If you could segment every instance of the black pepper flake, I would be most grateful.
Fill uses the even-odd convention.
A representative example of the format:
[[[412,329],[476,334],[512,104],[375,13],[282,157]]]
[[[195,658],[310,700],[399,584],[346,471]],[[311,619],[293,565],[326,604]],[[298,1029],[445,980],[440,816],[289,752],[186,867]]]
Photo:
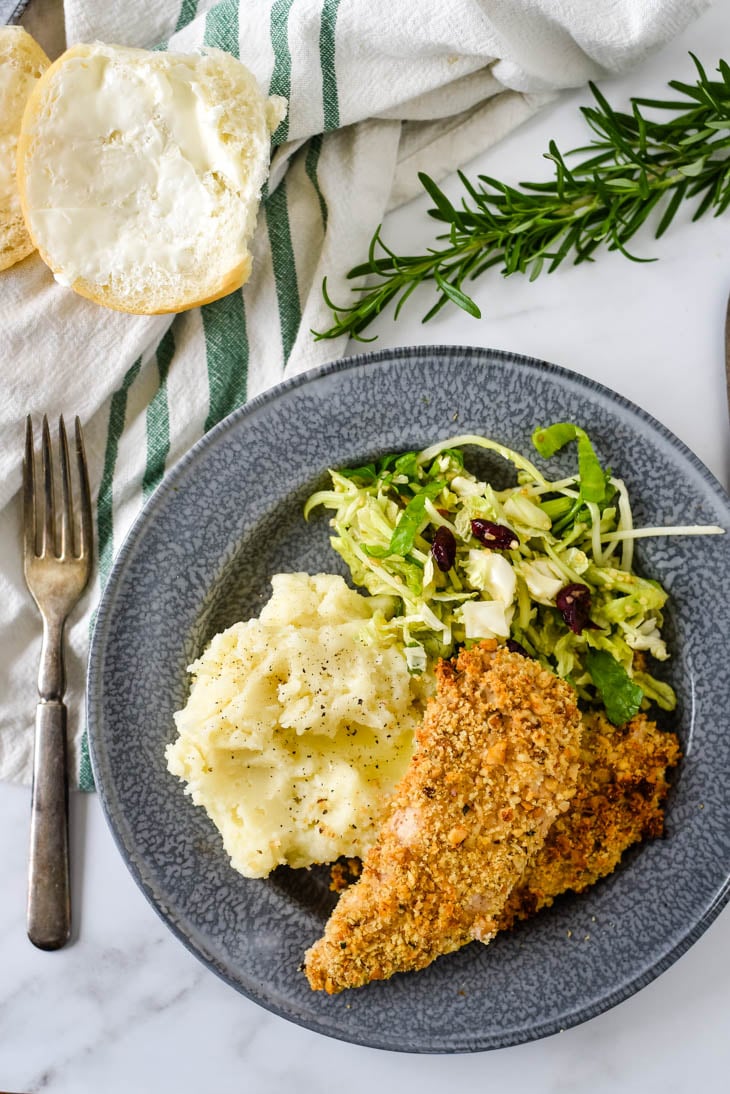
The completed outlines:
[[[430,799],[434,797],[436,792],[434,788],[429,786],[423,787],[423,794]]]

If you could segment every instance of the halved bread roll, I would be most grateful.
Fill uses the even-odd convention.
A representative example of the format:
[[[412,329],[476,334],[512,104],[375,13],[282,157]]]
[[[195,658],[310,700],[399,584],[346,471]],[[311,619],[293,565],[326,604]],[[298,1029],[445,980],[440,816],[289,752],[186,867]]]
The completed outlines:
[[[35,249],[24,223],[16,180],[16,147],[26,101],[40,76],[48,68],[50,61],[42,49],[25,30],[17,26],[0,26],[0,270],[6,269],[27,256]]]
[[[263,96],[249,69],[227,53],[211,49],[200,55],[178,55],[95,43],[73,46],[49,68],[28,100],[18,144],[18,185],[28,230],[41,255],[60,282],[104,306],[140,314],[178,312],[216,299],[240,287],[248,278],[252,264],[247,244],[254,230],[261,190],[268,173],[271,133],[285,113],[285,100]]]

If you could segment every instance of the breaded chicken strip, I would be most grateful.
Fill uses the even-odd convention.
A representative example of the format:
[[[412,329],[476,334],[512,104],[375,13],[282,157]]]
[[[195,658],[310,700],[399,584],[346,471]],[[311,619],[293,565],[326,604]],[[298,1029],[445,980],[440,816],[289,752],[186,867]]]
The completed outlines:
[[[602,713],[585,714],[577,789],[568,811],[557,818],[521,882],[513,890],[499,918],[499,929],[506,929],[552,903],[559,894],[568,890],[580,892],[615,869],[624,851],[636,841],[662,835],[664,826],[663,805],[668,790],[667,771],[680,760],[680,744],[675,734],[663,731],[641,713],[623,727],[613,727]]]
[[[544,844],[512,892],[499,918],[499,929],[510,929],[517,920],[522,920],[551,905],[556,897],[566,891],[581,892],[615,869],[625,851],[636,842],[662,836],[664,829],[664,804],[669,788],[667,773],[681,758],[679,739],[675,734],[661,730],[642,713],[620,728],[611,725],[603,712],[584,714],[577,788],[568,811],[558,817],[551,827]],[[360,872],[358,859],[333,867],[333,890],[342,892]]]
[[[360,879],[343,893],[326,926],[325,934],[305,955],[305,971],[312,988],[332,993],[428,965],[438,956],[455,950],[474,939],[487,943],[498,929],[498,918],[510,892],[540,847],[554,819],[569,808],[577,778],[581,722],[572,688],[531,660],[486,642],[437,668],[438,692],[428,705],[422,727],[417,732],[415,754],[392,798],[376,843],[365,858]]]

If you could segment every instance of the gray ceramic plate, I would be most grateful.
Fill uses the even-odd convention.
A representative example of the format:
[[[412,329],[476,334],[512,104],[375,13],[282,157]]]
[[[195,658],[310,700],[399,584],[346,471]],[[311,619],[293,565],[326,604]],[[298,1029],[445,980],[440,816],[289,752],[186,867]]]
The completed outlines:
[[[475,943],[424,970],[334,997],[311,992],[299,967],[305,949],[318,937],[332,902],[325,870],[279,871],[265,881],[249,881],[232,872],[213,826],[165,769],[163,749],[173,736],[172,713],[186,701],[186,668],[216,630],[259,612],[275,571],[342,571],[330,547],[325,515],[305,525],[300,513],[306,496],[326,480],[326,468],[360,463],[375,454],[422,447],[458,432],[483,432],[527,453],[535,425],[568,419],[587,428],[602,460],[624,477],[635,502],[635,519],[641,524],[730,524],[727,498],[713,477],[682,444],[643,412],[604,388],[551,365],[488,350],[428,347],[388,351],[346,361],[286,383],[238,411],[205,437],[172,471],[147,506],[118,555],[98,616],[89,668],[88,717],[94,770],[105,811],[122,854],[140,887],[172,930],[202,961],[240,991],[280,1015],[333,1037],[384,1048],[422,1052],[475,1051],[542,1037],[598,1014],[648,983],[688,948],[725,904],[730,891],[730,753],[726,593],[730,564],[730,536],[642,541],[638,554],[643,571],[662,580],[672,596],[666,627],[674,655],[669,674],[681,698],[674,722],[686,752],[667,808],[667,837],[628,853],[620,870],[581,896],[564,897],[552,908],[486,947]],[[505,470],[496,456],[484,471],[499,481]],[[574,452],[555,458],[552,470],[573,465]]]

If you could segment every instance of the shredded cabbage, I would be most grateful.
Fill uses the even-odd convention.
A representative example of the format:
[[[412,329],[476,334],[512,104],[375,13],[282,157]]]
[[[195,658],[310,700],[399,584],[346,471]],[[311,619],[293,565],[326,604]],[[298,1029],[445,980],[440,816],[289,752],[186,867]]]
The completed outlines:
[[[332,488],[314,493],[305,505],[305,518],[320,505],[333,512],[331,545],[349,567],[353,581],[373,594],[396,597],[396,613],[383,625],[401,642],[410,672],[428,672],[438,657],[450,657],[458,647],[486,638],[509,640],[572,683],[581,699],[626,717],[653,702],[668,710],[677,703],[671,687],[648,672],[646,655],[663,662],[668,655],[661,631],[667,594],[659,583],[633,572],[633,540],[649,535],[722,533],[716,526],[635,529],[625,483],[601,467],[586,432],[571,423],[558,423],[532,434],[537,451],[547,457],[573,440],[578,446],[578,473],[551,482],[527,458],[491,439],[474,435],[459,435],[420,451],[388,456],[361,467],[330,472]],[[465,467],[462,449],[473,446],[492,450],[516,467],[516,484],[502,491],[480,480]],[[500,526],[513,534],[514,548],[499,550],[484,545],[474,534],[473,520]],[[434,561],[433,540],[438,528],[447,528],[454,538],[454,563],[445,571]],[[582,622],[570,613],[570,589],[577,585],[588,589],[589,619]]]

